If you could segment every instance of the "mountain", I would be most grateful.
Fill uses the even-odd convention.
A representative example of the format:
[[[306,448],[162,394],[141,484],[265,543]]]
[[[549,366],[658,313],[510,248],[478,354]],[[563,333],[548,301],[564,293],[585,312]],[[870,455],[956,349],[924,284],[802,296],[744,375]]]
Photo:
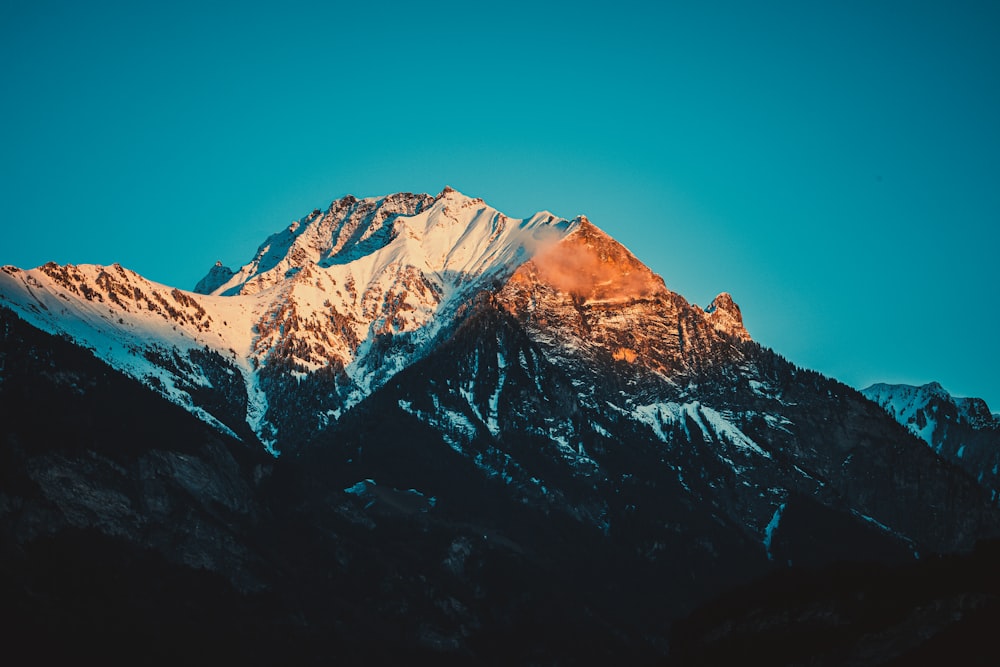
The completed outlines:
[[[123,648],[123,661],[145,645],[168,643],[156,628],[173,628],[192,641],[172,644],[173,657],[185,659],[207,632],[217,648],[239,642],[241,660],[269,662],[295,648],[302,661],[394,661],[419,655],[439,663],[561,664],[624,658],[657,663],[670,655],[672,624],[716,596],[772,572],[852,561],[904,564],[938,553],[964,552],[1000,531],[1000,515],[991,494],[857,391],[791,363],[752,339],[730,294],[720,294],[706,309],[691,304],[586,217],[567,219],[543,212],[519,221],[448,188],[436,196],[401,194],[369,199],[343,198],[272,235],[242,268],[212,267],[193,293],[154,283],[120,266],[3,267],[0,276],[0,403],[4,457],[0,507],[5,585],[28,639],[54,626],[88,644],[124,626],[137,641]],[[921,633],[938,633],[946,619],[921,625]]]
[[[69,336],[115,368],[148,385],[211,424],[244,438],[251,431],[275,453],[278,440],[292,450],[431,348],[436,337],[451,326],[464,302],[494,281],[502,282],[521,261],[573,231],[580,221],[566,221],[544,212],[524,220],[513,220],[477,200],[447,189],[437,196],[403,194],[359,200],[349,196],[334,202],[324,214],[317,210],[267,239],[249,263],[236,272],[216,264],[199,284],[201,295],[153,283],[120,266],[44,266],[27,271],[5,266],[0,274],[0,301],[41,330]]]
[[[922,386],[876,383],[862,390],[862,394],[878,404],[892,417],[941,455],[970,473],[996,497],[1000,489],[1000,417],[992,413],[983,399],[954,397],[935,381]]]

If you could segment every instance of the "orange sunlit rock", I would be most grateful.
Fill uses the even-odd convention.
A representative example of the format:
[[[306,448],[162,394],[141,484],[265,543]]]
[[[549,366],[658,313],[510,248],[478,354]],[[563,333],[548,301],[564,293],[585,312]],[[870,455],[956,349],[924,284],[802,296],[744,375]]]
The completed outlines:
[[[632,364],[637,358],[637,354],[635,350],[628,348],[620,347],[615,350],[613,354],[613,358],[618,361],[625,361]]]
[[[605,301],[648,297],[666,291],[662,281],[622,246],[585,220],[576,232],[541,252],[533,258],[532,263],[539,279],[557,289],[586,301]]]

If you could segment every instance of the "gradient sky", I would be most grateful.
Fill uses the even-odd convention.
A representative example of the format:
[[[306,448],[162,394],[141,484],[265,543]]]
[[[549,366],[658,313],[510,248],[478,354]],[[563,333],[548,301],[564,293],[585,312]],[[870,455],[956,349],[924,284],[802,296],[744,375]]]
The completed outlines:
[[[190,289],[217,259],[232,267],[246,262],[268,234],[343,195],[376,196],[399,191],[438,193],[446,184],[519,218],[544,208],[567,218],[581,213],[623,243],[689,301],[704,306],[721,290],[732,293],[754,338],[795,362],[860,387],[876,381],[919,383],[937,380],[954,394],[980,396],[1000,411],[1000,304],[996,261],[1000,219],[1000,3],[956,1],[717,2],[505,3],[476,7],[472,3],[186,2],[0,0],[0,264],[120,263],[158,282]]]

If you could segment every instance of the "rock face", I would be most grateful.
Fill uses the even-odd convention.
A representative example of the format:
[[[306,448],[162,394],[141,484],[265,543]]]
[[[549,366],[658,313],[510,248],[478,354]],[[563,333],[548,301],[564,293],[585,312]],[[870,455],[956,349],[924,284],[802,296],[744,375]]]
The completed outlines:
[[[219,260],[204,278],[197,283],[194,292],[201,294],[210,294],[216,291],[231,280],[233,278],[234,272],[228,267],[223,266]]]
[[[716,328],[728,334],[748,341],[751,337],[743,325],[741,310],[728,293],[720,293],[713,301],[705,311],[710,314],[710,319]]]
[[[164,623],[211,628],[221,640],[238,638],[244,660],[274,662],[294,650],[308,661],[418,658],[553,664],[568,659],[659,661],[668,656],[670,623],[720,592],[776,570],[851,560],[904,563],[929,553],[962,551],[999,532],[1000,516],[990,494],[855,390],[792,364],[750,339],[733,298],[723,293],[705,310],[690,304],[587,218],[562,219],[545,212],[517,221],[448,188],[440,194],[340,200],[267,239],[250,263],[234,271],[216,265],[194,294],[149,282],[119,266],[4,268],[0,278],[0,389],[4,461],[0,490],[6,585],[23,619],[25,637],[86,608],[90,625],[59,624],[63,631],[99,637],[124,624],[139,641]],[[49,572],[69,563],[121,563],[125,576],[107,572],[90,586],[40,591]],[[214,597],[203,613],[182,621],[203,590]],[[141,583],[166,578],[177,585],[158,592]]]
[[[986,402],[979,398],[966,398],[952,397],[939,383],[934,382],[921,386],[878,383],[861,391],[864,395],[879,405],[910,432],[925,442],[937,453],[973,475],[978,482],[990,491],[995,501],[1000,489],[1000,419],[991,412]]]

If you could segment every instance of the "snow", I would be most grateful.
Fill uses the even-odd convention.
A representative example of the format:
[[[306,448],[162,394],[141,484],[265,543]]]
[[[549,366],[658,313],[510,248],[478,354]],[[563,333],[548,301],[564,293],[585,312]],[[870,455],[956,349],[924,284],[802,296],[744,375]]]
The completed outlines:
[[[403,400],[398,401],[399,408],[414,416],[421,421],[437,429],[443,430],[449,445],[457,452],[461,454],[465,453],[464,445],[471,443],[476,435],[478,429],[466,415],[458,411],[443,406],[438,396],[433,395],[432,399],[434,408],[432,412],[426,412],[414,408],[412,402]]]
[[[502,353],[497,352],[497,367],[499,371],[499,377],[487,400],[486,414],[483,414],[475,400],[475,394],[476,384],[479,380],[479,352],[475,353],[470,371],[475,378],[460,383],[457,387],[458,394],[462,397],[478,420],[485,425],[492,435],[498,436],[500,432],[500,427],[498,419],[499,398],[505,381],[507,364]]]
[[[600,424],[594,421],[590,421],[590,425],[594,432],[606,438],[613,438],[612,434]]]
[[[668,439],[663,427],[674,424],[680,411],[680,405],[673,403],[634,406],[632,412],[633,416],[639,421],[649,426],[660,441],[666,443]],[[608,406],[625,414],[625,411],[608,402]]]
[[[494,436],[498,436],[500,432],[500,426],[498,421],[499,409],[499,400],[507,375],[508,362],[502,352],[498,350],[497,355],[497,367],[499,375],[495,388],[488,399],[488,407],[489,413],[485,422],[488,429]]]
[[[483,423],[484,419],[475,403],[473,391],[475,385],[473,380],[469,380],[458,386],[458,393],[465,401],[476,416]]]
[[[827,484],[821,480],[817,479],[798,466],[793,464],[793,468],[799,473],[803,476],[818,483],[821,488]],[[843,464],[846,465],[847,461]]]
[[[773,556],[771,550],[774,532],[779,526],[782,514],[787,504],[782,502],[775,510],[769,522],[765,528],[765,532],[763,542],[766,552],[768,560],[773,560]]]
[[[252,428],[266,410],[266,400],[256,386],[249,357],[253,332],[253,321],[262,304],[259,297],[224,299],[185,292],[147,280],[123,267],[88,265],[57,267],[49,265],[26,271],[0,271],[0,302],[31,324],[46,332],[67,337],[113,367],[159,391],[166,397],[227,434],[236,435],[216,418],[192,403],[191,398],[178,384],[208,387],[211,383],[191,364],[179,369],[180,375],[149,359],[147,352],[186,359],[189,351],[208,349],[228,360],[243,374],[250,400],[248,420]],[[100,287],[101,281],[112,281],[113,290]],[[88,289],[92,298],[85,298]]]
[[[425,499],[430,507],[434,507],[437,502],[437,498],[433,496],[427,496],[422,492],[414,488],[406,489],[406,493],[417,496],[421,498]]]
[[[794,424],[785,416],[778,414],[778,415],[767,413],[761,415],[770,428],[777,429],[788,433],[792,432],[785,427]]]
[[[887,533],[903,540],[913,547],[914,544],[912,539],[894,530],[885,524],[855,509],[851,509],[851,513],[855,516]],[[915,551],[915,556],[918,556]]]
[[[697,419],[696,415],[701,414],[707,420],[718,435],[726,438],[736,447],[747,450],[766,458],[771,458],[770,454],[764,450],[740,430],[722,417],[722,415],[710,407],[695,402],[687,405],[688,413]],[[710,437],[710,432],[701,424],[706,436]]]
[[[893,533],[892,529],[875,519],[856,510],[852,509],[851,513],[857,517],[877,527],[886,532]]]
[[[726,445],[770,459],[771,455],[724,417],[721,413],[697,401],[680,404],[671,402],[634,406],[630,414],[637,420],[649,426],[662,442],[667,443],[669,439],[663,427],[680,425],[688,438],[692,437],[687,428],[687,417],[694,421],[698,426],[706,440]],[[624,410],[608,403],[615,410],[628,414]],[[728,458],[723,460],[732,463]]]
[[[936,381],[922,386],[878,383],[861,390],[862,394],[880,406],[914,435],[934,447],[933,436],[938,427],[933,411],[927,409],[934,399],[954,404],[952,397]],[[922,428],[918,422],[918,413],[922,413],[925,423]]]
[[[353,495],[359,496],[365,493],[369,487],[377,485],[373,479],[368,478],[360,481],[351,486],[344,489],[344,492]]]

